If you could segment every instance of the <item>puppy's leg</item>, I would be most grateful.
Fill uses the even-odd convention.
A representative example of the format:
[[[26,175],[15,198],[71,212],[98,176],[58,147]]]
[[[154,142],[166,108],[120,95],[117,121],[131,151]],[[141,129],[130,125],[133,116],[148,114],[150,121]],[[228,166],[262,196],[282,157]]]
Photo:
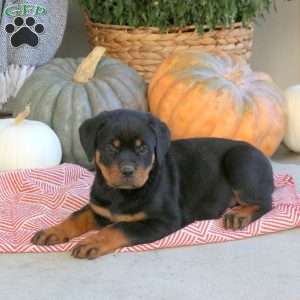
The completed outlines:
[[[98,216],[95,215],[88,205],[79,210],[75,212],[66,219],[61,223],[57,225],[44,230],[39,231],[32,237],[31,242],[37,245],[52,245],[66,242],[73,238],[81,235],[87,232],[101,227],[101,221]]]
[[[173,232],[178,229],[177,227],[164,224],[158,221],[146,220],[147,221],[133,222],[124,222],[118,223],[105,227],[95,234],[87,238],[73,248],[72,255],[77,258],[85,258],[92,259],[112,252],[121,247],[152,242],[157,240]]]
[[[227,213],[223,217],[225,229],[229,229],[238,230],[242,229],[265,214],[265,213],[269,211],[270,209],[259,205],[257,204],[246,203],[242,203],[239,205],[234,207]]]
[[[257,149],[247,144],[243,144],[232,149],[225,155],[224,162],[226,175],[229,182],[233,189],[237,206],[233,207],[224,217],[224,226],[228,229],[242,229],[250,223],[256,220],[266,213],[272,208],[273,178],[273,174],[271,165],[267,158]]]

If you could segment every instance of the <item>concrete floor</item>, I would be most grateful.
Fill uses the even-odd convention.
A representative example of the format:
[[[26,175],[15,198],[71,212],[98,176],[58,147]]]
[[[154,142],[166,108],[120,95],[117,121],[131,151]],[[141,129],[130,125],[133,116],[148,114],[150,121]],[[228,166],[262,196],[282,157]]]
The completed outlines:
[[[0,279],[0,299],[11,300],[21,299],[26,300],[65,300],[72,299],[91,300],[96,299],[111,300],[120,299],[127,300],[144,299],[149,300],[153,299],[164,300],[174,299],[241,300],[300,300],[300,294],[300,228],[284,232],[240,241],[141,253],[128,253],[111,255],[92,261],[74,260],[68,253],[54,254],[16,254],[0,255],[1,274]],[[294,175],[300,192],[300,156],[295,156],[283,149],[273,157],[273,165],[275,172],[287,172]]]

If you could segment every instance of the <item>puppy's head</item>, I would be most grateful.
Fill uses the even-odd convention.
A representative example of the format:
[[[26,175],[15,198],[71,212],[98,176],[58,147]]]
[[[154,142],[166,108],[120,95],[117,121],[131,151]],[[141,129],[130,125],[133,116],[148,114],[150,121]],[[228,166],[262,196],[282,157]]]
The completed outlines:
[[[81,126],[79,130],[81,143],[90,161],[95,158],[96,166],[103,176],[107,184],[111,187],[118,189],[134,189],[141,188],[147,181],[155,161],[159,164],[161,164],[168,150],[170,143],[170,134],[166,125],[149,113],[145,113],[127,110],[115,110],[113,111],[106,111],[91,119],[86,120]]]

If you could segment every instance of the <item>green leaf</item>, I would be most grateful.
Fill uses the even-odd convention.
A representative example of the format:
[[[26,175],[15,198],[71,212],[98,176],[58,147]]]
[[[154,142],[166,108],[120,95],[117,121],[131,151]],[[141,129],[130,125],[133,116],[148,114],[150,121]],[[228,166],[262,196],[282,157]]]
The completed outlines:
[[[145,26],[158,26],[163,32],[171,27],[177,26],[186,27],[184,26],[194,25],[200,33],[203,32],[205,26],[209,26],[212,30],[216,25],[228,26],[235,22],[242,22],[245,24],[255,21],[257,17],[263,16],[275,7],[275,1],[271,0],[78,0],[83,8],[89,12],[93,21],[109,24],[122,25],[127,25],[136,27]]]

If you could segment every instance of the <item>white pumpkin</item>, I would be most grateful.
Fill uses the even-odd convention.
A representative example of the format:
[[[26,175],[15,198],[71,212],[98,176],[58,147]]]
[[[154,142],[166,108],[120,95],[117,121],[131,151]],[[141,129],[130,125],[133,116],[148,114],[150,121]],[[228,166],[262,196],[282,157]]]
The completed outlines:
[[[300,152],[300,85],[296,85],[288,88],[285,92],[286,103],[287,117],[287,124],[284,138],[284,142],[287,147],[291,150],[295,152]]]
[[[14,120],[13,118],[0,120],[0,171],[17,169],[34,168],[44,168],[57,165],[61,162],[62,156],[62,150],[60,141],[53,130],[47,125],[38,121],[24,120],[29,113],[29,107],[22,113],[20,113]]]

